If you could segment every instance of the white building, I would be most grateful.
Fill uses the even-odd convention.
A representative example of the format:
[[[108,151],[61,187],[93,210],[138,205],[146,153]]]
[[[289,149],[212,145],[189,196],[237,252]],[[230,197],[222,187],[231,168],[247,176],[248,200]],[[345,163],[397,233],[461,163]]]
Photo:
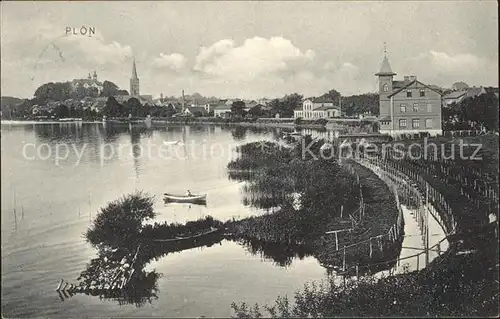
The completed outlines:
[[[217,106],[213,109],[214,111],[214,117],[224,117],[222,118],[229,116],[231,112],[231,106],[226,104],[222,104]]]
[[[340,107],[332,102],[328,101],[317,101],[314,99],[307,99],[304,100],[301,108],[294,110],[294,118],[311,119],[329,118],[338,117],[341,115]]]

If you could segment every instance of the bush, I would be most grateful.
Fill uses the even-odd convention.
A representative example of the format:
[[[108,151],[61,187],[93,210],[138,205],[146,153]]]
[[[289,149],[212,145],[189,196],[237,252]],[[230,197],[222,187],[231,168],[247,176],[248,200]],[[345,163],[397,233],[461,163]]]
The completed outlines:
[[[153,211],[154,197],[148,195],[141,192],[137,192],[132,194],[126,195],[119,199],[109,203],[106,207],[102,209],[85,234],[86,239],[92,246],[96,247],[102,245],[113,247],[134,247],[137,243],[143,227],[141,222],[155,217],[156,213]]]

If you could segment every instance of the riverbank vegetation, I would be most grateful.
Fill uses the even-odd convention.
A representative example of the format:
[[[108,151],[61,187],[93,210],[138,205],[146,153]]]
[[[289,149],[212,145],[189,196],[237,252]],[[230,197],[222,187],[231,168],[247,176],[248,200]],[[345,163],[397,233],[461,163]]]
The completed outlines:
[[[322,286],[312,284],[297,292],[292,300],[280,295],[273,305],[263,307],[258,305],[250,306],[243,303],[231,305],[237,318],[256,318],[266,316],[278,318],[301,317],[384,316],[498,316],[499,287],[498,256],[498,217],[492,221],[488,219],[488,213],[498,214],[498,185],[498,136],[484,136],[464,139],[464,144],[482,144],[482,161],[460,160],[458,155],[459,150],[456,144],[455,159],[444,159],[441,155],[425,159],[422,153],[420,159],[385,157],[389,161],[396,162],[399,170],[407,173],[411,178],[424,180],[436,189],[452,206],[451,212],[458,224],[458,228],[453,236],[449,236],[450,249],[422,270],[379,279],[364,276],[358,281],[348,281],[346,285],[340,285],[332,282]],[[452,150],[452,144],[460,143],[458,139],[439,138],[428,141],[436,143],[439,151],[442,144],[448,157]],[[411,143],[418,143],[423,150],[424,141],[400,141],[407,152]],[[471,156],[475,148],[464,148],[464,155]]]
[[[185,238],[202,234],[213,229],[223,229],[223,223],[214,219],[210,216],[183,224],[175,223],[159,223],[149,224],[145,222],[154,218],[156,214],[153,209],[154,201],[154,197],[142,192],[136,192],[127,195],[117,200],[111,202],[100,211],[85,234],[85,238],[93,247],[98,248],[104,247],[125,249],[130,252],[140,245],[149,245],[153,240],[160,239],[174,240],[179,237]]]
[[[224,225],[210,216],[183,224],[175,223],[146,223],[157,216],[153,209],[154,197],[142,192],[135,192],[107,204],[98,214],[89,228],[84,235],[86,239],[97,251],[98,257],[91,260],[84,271],[79,276],[77,285],[71,285],[69,289],[72,293],[79,292],[109,298],[116,299],[120,302],[134,303],[139,306],[156,298],[157,280],[161,275],[154,271],[147,271],[143,269],[151,260],[160,258],[168,254],[197,247],[210,246],[221,241],[223,237]]]
[[[256,207],[268,210],[267,214],[247,218],[227,224],[229,231],[236,237],[263,242],[291,245],[301,245],[311,252],[322,264],[339,267],[344,262],[344,255],[340,253],[342,247],[386,233],[394,223],[398,214],[394,196],[384,183],[370,171],[354,163],[350,163],[351,169],[359,175],[359,180],[350,172],[340,166],[333,155],[329,157],[328,151],[322,151],[326,156],[322,159],[315,159],[313,155],[319,153],[324,141],[320,140],[313,141],[309,136],[305,136],[303,145],[299,142],[288,146],[271,142],[259,142],[246,144],[238,148],[239,157],[228,164],[230,178],[246,181],[244,189],[244,202]],[[385,255],[376,254],[370,255],[370,245],[353,247],[346,251],[346,262],[364,265],[384,260],[399,252],[401,242],[395,242],[390,246],[384,243]],[[360,214],[360,191],[365,195],[364,216]],[[303,152],[302,145],[310,146],[311,153]],[[334,235],[326,231],[347,230]]]

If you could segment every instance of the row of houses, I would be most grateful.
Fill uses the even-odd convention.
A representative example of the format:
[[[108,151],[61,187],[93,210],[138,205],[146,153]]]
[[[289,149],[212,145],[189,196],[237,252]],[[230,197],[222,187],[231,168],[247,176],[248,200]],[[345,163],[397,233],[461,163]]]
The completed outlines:
[[[444,107],[447,107],[455,103],[456,104],[460,103],[463,99],[472,98],[488,93],[488,89],[481,86],[482,87],[471,87],[461,88],[457,90],[450,92],[443,96]],[[495,92],[498,99],[498,91]]]
[[[267,99],[244,101],[240,99],[223,99],[215,101],[211,101],[203,104],[199,104],[193,101],[189,103],[183,107],[181,102],[177,99],[173,100],[160,98],[153,100],[153,105],[160,107],[167,107],[171,105],[176,108],[180,108],[182,113],[187,115],[200,116],[227,117],[231,115],[231,108],[234,102],[239,101],[243,101],[245,104],[244,110],[247,112],[253,108],[258,106],[261,110],[265,111],[270,109],[268,105],[271,100]]]

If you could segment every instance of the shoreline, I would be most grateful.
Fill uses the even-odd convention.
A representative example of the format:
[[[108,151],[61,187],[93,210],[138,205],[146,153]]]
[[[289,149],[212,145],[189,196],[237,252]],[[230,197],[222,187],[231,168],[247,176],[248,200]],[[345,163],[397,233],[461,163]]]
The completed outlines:
[[[293,122],[246,122],[242,121],[238,122],[222,121],[198,120],[193,121],[189,120],[186,121],[166,119],[151,119],[151,125],[166,125],[170,124],[181,125],[218,125],[231,126],[254,127],[267,127],[297,129],[325,129],[325,125],[317,124],[303,124],[297,125]],[[116,120],[98,121],[100,120],[93,121],[89,120],[75,121],[40,120],[39,120],[1,120],[0,124],[3,125],[41,124],[146,124],[145,120]]]

